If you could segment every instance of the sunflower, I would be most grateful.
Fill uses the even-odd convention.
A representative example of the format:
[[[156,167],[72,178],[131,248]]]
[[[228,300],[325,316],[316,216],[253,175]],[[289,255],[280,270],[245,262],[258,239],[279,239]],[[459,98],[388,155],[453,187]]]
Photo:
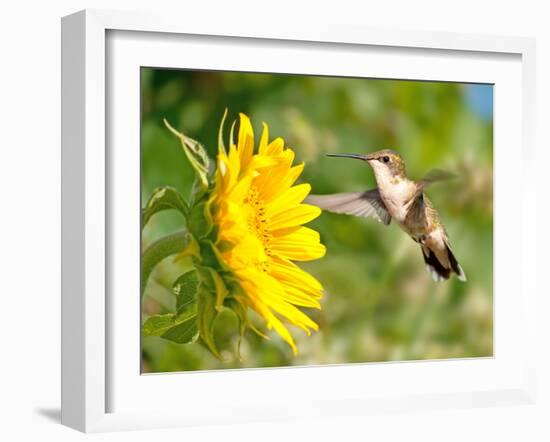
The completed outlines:
[[[320,208],[302,203],[312,188],[308,183],[294,185],[303,170],[304,164],[293,165],[295,154],[290,148],[286,148],[283,138],[277,138],[269,142],[268,126],[264,123],[257,153],[254,153],[254,134],[249,118],[241,113],[237,145],[231,139],[228,153],[222,147],[217,158],[216,182],[214,190],[214,223],[218,228],[216,247],[224,263],[238,282],[242,290],[238,300],[265,320],[269,329],[274,329],[291,347],[295,355],[297,350],[294,340],[283,321],[303,329],[308,335],[319,326],[299,308],[321,308],[322,286],[313,276],[299,268],[293,261],[309,261],[323,257],[326,250],[317,232],[302,225],[320,216]]]

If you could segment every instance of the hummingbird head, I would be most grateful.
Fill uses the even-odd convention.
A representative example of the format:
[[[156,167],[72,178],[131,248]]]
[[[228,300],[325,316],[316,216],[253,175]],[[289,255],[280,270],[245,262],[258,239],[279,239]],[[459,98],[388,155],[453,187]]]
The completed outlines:
[[[372,168],[378,181],[406,177],[406,171],[404,161],[400,154],[394,150],[385,149],[369,154],[326,154],[331,157],[336,157],[355,158],[367,162]]]

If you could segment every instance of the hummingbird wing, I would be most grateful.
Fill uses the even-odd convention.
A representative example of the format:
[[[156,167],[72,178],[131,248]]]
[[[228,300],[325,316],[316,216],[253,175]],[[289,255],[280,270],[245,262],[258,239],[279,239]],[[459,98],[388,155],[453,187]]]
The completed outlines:
[[[378,189],[373,189],[367,191],[359,192],[343,193],[327,195],[310,195],[305,202],[331,212],[359,216],[370,217],[388,226],[391,221],[391,217],[386,208],[380,196]]]
[[[450,180],[458,177],[451,172],[440,169],[430,169],[425,175],[420,182],[424,185],[428,185],[437,182]]]

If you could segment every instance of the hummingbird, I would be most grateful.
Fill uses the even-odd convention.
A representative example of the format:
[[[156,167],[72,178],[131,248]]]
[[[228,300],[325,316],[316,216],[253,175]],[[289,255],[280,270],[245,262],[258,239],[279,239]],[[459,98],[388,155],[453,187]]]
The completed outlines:
[[[434,281],[448,280],[453,272],[459,280],[466,281],[465,273],[452,252],[447,233],[440,219],[439,214],[425,194],[424,189],[431,183],[451,178],[455,176],[439,169],[432,170],[422,179],[417,181],[409,179],[406,172],[405,163],[401,155],[395,151],[387,149],[368,154],[326,154],[331,157],[353,158],[366,162],[373,170],[378,188],[365,191],[324,195],[310,195],[305,202],[331,212],[372,218],[388,226],[393,218],[404,232],[420,245],[425,264]]]

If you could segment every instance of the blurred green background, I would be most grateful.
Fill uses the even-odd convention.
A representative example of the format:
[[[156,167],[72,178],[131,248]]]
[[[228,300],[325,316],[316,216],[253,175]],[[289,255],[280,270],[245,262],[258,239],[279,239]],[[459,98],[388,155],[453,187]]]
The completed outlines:
[[[228,108],[230,122],[242,111],[251,118],[258,141],[262,121],[269,123],[270,139],[280,135],[296,153],[297,161],[307,162],[301,181],[311,183],[314,193],[320,194],[364,190],[375,187],[374,175],[363,162],[325,157],[326,152],[362,153],[392,147],[404,156],[410,178],[421,178],[430,168],[442,168],[456,173],[460,178],[430,187],[427,191],[447,228],[454,251],[469,280],[463,284],[455,278],[443,283],[434,283],[426,271],[419,247],[393,223],[388,228],[370,219],[325,213],[308,226],[318,230],[328,250],[325,258],[301,266],[321,280],[325,288],[322,311],[307,311],[320,326],[320,331],[309,336],[290,326],[300,353],[295,358],[287,345],[275,334],[269,342],[248,331],[241,347],[241,359],[236,355],[237,325],[231,313],[222,314],[215,330],[224,360],[220,362],[199,344],[180,345],[155,337],[142,337],[142,372],[160,372],[222,368],[256,367],[493,356],[493,321],[492,270],[493,236],[492,186],[493,142],[492,117],[493,86],[453,83],[175,70],[142,68],[142,201],[144,205],[155,187],[170,185],[188,196],[194,175],[176,139],[164,127],[161,119],[166,118],[179,130],[204,144],[213,158],[217,148],[217,132],[224,109]],[[169,288],[182,269],[168,258],[155,269],[143,299],[143,317],[174,310],[174,299]],[[143,248],[154,240],[181,227],[182,219],[174,212],[156,214],[143,232]]]

